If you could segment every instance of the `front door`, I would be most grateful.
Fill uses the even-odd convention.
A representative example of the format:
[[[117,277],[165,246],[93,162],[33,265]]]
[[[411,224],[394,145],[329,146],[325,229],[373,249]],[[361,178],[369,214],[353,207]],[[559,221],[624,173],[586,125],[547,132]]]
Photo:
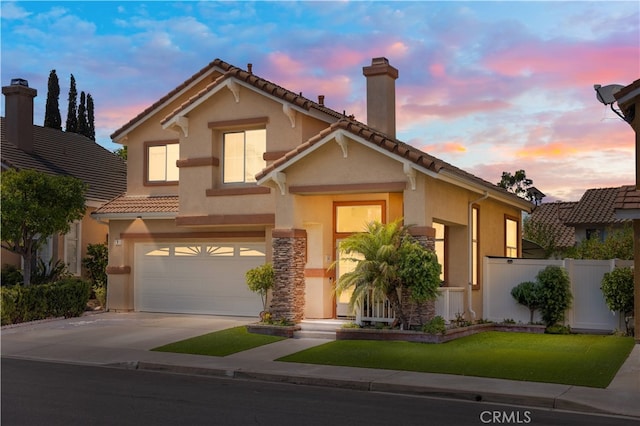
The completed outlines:
[[[351,259],[358,258],[358,253],[353,253],[347,255],[339,249],[339,245],[341,240],[354,233],[363,232],[366,228],[367,224],[375,221],[384,223],[386,220],[386,202],[381,200],[372,201],[334,202],[334,233],[336,269],[336,283],[342,275],[355,269],[356,262],[346,259]],[[347,290],[336,296],[336,317],[350,317],[355,316],[355,312],[349,307],[349,302],[353,291]]]

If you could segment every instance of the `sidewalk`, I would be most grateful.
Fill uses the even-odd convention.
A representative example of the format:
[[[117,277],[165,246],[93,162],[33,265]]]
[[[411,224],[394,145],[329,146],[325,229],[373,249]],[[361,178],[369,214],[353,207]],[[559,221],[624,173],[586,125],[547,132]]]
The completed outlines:
[[[3,357],[76,363],[210,376],[216,376],[345,388],[369,391],[424,395],[479,401],[588,412],[615,414],[640,418],[640,345],[636,345],[629,357],[607,389],[462,376],[373,369],[276,362],[277,358],[328,342],[324,339],[310,338],[288,339],[224,357],[214,357],[149,351],[154,347],[218,330],[254,322],[254,318],[138,313],[101,313],[72,319],[48,321],[3,328],[1,332],[1,352]]]

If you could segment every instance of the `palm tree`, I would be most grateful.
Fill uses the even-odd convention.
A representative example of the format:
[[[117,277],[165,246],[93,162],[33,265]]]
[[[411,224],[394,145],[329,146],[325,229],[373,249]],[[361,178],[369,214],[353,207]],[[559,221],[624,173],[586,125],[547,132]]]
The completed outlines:
[[[369,223],[365,232],[351,235],[341,242],[340,249],[348,255],[345,260],[355,262],[355,269],[342,275],[335,286],[338,294],[350,289],[353,290],[349,306],[360,306],[366,295],[370,293],[376,298],[387,297],[402,327],[409,326],[406,314],[402,309],[401,296],[403,288],[411,290],[409,293],[411,298],[418,301],[433,300],[437,297],[437,289],[440,283],[439,279],[440,267],[433,252],[425,249],[412,239],[408,232],[408,227],[401,225],[400,219],[386,225],[378,222]]]

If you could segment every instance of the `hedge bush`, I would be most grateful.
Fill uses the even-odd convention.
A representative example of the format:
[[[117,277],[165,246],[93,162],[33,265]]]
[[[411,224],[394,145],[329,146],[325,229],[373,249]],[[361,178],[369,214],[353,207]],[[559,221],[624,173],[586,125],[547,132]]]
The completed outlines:
[[[2,312],[0,313],[1,324],[5,325],[56,317],[76,317],[83,314],[90,296],[91,286],[90,282],[74,277],[69,277],[56,282],[48,284],[32,285],[27,287],[19,286],[3,286],[0,290]]]

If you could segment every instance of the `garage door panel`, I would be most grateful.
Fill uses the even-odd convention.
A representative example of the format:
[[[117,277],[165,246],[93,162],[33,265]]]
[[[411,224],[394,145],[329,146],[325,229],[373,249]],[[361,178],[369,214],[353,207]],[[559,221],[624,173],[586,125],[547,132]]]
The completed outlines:
[[[199,243],[189,244],[181,243],[157,245],[150,243],[139,243],[136,247],[136,263],[135,302],[136,310],[142,311],[236,315],[244,315],[255,316],[263,309],[259,295],[249,291],[245,281],[245,271],[265,263],[264,244],[234,244]]]

